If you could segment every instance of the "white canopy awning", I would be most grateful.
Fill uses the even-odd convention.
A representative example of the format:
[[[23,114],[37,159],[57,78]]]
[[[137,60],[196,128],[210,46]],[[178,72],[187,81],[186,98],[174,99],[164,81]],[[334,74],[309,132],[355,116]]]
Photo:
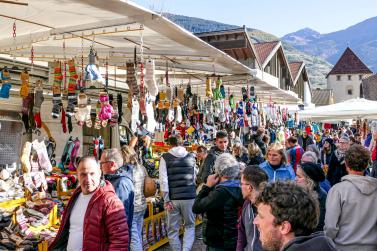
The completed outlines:
[[[208,44],[176,24],[156,13],[139,6],[129,1],[113,0],[28,0],[26,5],[17,5],[0,2],[0,53],[9,54],[13,56],[30,58],[33,47],[34,60],[47,61],[69,58],[76,58],[79,64],[82,56],[86,59],[91,45],[98,53],[100,64],[107,62],[111,65],[123,66],[128,61],[133,61],[135,47],[140,56],[140,45],[143,44],[143,57],[155,59],[157,68],[165,70],[167,63],[169,68],[180,69],[190,74],[209,75],[214,73],[224,75],[252,75],[252,70],[223,52]],[[261,89],[274,91],[268,93],[277,98],[285,97],[292,102],[297,102],[297,98],[263,81],[255,81],[258,91],[263,95]],[[15,37],[13,37],[13,27],[14,21],[16,25]]]
[[[335,120],[339,121],[341,120],[358,119],[362,119],[366,118],[371,119],[377,119],[377,101],[373,101],[360,98],[355,98],[357,99],[352,99],[342,102],[326,106],[322,106],[312,110],[307,110],[299,111],[299,115],[301,119],[307,118],[316,121],[331,121]]]

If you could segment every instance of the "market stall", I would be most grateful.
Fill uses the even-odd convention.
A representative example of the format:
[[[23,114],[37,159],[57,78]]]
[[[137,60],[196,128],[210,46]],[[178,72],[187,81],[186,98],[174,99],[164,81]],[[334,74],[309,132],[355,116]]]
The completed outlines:
[[[197,145],[211,142],[217,129],[239,130],[239,132],[263,125],[269,120],[277,125],[295,119],[275,102],[298,103],[298,97],[262,81],[254,71],[158,14],[140,7],[130,2],[114,0],[104,1],[53,1],[29,0],[24,6],[1,2],[0,21],[0,53],[11,55],[13,67],[19,58],[29,58],[29,65],[25,65],[25,69],[3,68],[1,72],[0,111],[6,110],[14,113],[12,119],[0,114],[0,146],[7,149],[11,154],[0,155],[2,202],[13,207],[1,213],[12,220],[12,227],[0,230],[12,236],[12,243],[18,247],[40,243],[40,249],[46,249],[49,241],[54,237],[64,205],[77,185],[76,164],[77,157],[89,154],[99,158],[103,149],[120,146],[119,133],[125,138],[131,134],[145,135],[139,131],[145,131],[153,138],[152,151],[148,158],[150,176],[158,179],[158,161],[161,154],[169,149],[165,142],[171,132],[179,132],[183,137],[189,151],[195,151]],[[158,193],[148,201],[148,211],[144,224],[143,243],[146,249],[152,250],[167,242],[165,216]],[[46,71],[48,80],[37,76],[36,71]],[[47,62],[45,68],[37,68],[36,60]],[[40,224],[36,226],[30,226],[36,218]],[[9,136],[16,143],[11,146]],[[12,187],[13,193],[5,192]]]
[[[353,119],[377,119],[377,101],[373,101],[360,98],[355,98],[357,99],[352,99],[342,102],[326,106],[322,106],[312,110],[307,110],[299,111],[299,115],[301,119],[309,119],[313,121],[337,121]]]

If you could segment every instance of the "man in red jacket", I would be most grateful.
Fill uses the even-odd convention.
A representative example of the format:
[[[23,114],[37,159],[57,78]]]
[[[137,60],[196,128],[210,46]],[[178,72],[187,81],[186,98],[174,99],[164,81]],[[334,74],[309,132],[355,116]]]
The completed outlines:
[[[53,243],[50,245],[49,250],[124,250],[128,250],[129,244],[129,232],[124,207],[122,203],[116,195],[112,185],[107,181],[101,180],[101,172],[99,164],[95,158],[87,156],[81,159],[78,164],[77,174],[80,186],[75,191],[70,199],[64,212],[59,231]]]

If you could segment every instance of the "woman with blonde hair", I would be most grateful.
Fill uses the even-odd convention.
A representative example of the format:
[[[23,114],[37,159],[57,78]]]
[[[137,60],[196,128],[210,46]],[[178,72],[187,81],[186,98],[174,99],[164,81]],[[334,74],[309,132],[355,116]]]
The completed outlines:
[[[134,194],[134,211],[131,231],[131,236],[130,249],[134,251],[143,251],[142,240],[142,231],[145,211],[147,207],[146,200],[144,194],[144,183],[146,172],[144,167],[139,163],[138,156],[132,146],[124,145],[121,149],[124,165],[131,165],[133,170]]]
[[[267,173],[269,178],[269,182],[273,182],[277,180],[295,180],[295,174],[293,169],[291,165],[287,162],[287,158],[285,154],[285,150],[283,146],[279,143],[273,143],[268,147],[266,157],[266,161],[260,164],[260,167]]]
[[[253,142],[248,145],[249,161],[248,165],[258,165],[265,161],[262,155],[262,152],[258,145],[254,142]]]

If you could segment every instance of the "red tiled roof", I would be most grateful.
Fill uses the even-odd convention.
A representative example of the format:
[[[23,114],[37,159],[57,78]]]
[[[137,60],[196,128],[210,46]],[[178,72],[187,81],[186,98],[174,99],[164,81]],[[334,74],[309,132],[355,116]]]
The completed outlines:
[[[313,89],[311,90],[312,96],[312,104],[313,102],[316,106],[320,106],[329,105],[333,103],[332,95],[333,90],[331,89]]]
[[[299,71],[301,67],[304,62],[302,61],[298,62],[289,62],[289,66],[292,76],[293,81],[295,81],[299,73]]]
[[[377,100],[377,74],[373,74],[375,75],[370,76],[367,78],[363,79],[361,83],[362,89],[362,98],[364,98],[370,100]]]
[[[348,46],[338,61],[332,69],[328,74],[327,77],[330,75],[335,74],[356,74],[360,73],[367,74],[373,73],[372,72],[359,58]]]
[[[273,41],[271,42],[267,42],[255,43],[254,45],[258,56],[262,65],[266,62],[265,61],[268,57],[279,42],[280,41]]]

